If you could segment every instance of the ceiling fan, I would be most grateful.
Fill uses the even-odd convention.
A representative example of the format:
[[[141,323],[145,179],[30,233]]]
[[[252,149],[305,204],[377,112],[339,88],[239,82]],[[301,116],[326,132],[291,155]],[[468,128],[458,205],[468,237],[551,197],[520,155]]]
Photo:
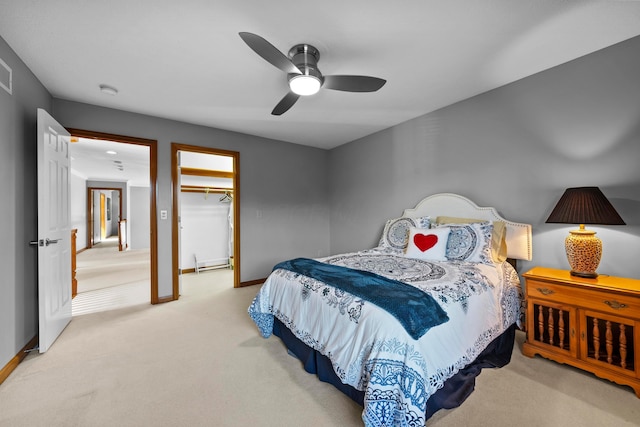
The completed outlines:
[[[322,87],[329,89],[351,92],[373,92],[379,90],[387,81],[376,77],[354,75],[335,75],[323,76],[317,66],[320,56],[318,49],[308,44],[299,44],[292,47],[286,56],[264,38],[255,34],[247,32],[239,32],[240,36],[247,45],[265,60],[286,73],[290,90],[274,108],[271,114],[279,116],[289,110],[301,96],[315,95]]]

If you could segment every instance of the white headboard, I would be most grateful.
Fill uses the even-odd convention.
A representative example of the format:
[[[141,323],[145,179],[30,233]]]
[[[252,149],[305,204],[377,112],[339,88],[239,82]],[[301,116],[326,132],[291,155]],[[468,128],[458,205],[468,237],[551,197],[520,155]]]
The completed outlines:
[[[480,207],[470,200],[460,195],[449,193],[440,193],[428,197],[419,202],[415,208],[411,209],[406,209],[403,214],[404,217],[411,217],[430,216],[434,221],[437,216],[448,216],[479,219],[494,221],[503,221],[506,225],[506,229],[507,257],[516,259],[527,260],[532,260],[532,229],[530,224],[519,223],[507,220],[500,216],[494,207]]]

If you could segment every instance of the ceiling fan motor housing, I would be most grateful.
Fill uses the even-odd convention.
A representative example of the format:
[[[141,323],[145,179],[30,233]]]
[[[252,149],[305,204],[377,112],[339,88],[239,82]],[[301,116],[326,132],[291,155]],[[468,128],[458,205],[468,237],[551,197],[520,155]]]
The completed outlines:
[[[303,75],[307,75],[315,77],[320,81],[321,85],[325,81],[321,73],[317,67],[317,63],[320,57],[320,53],[318,49],[311,45],[305,44],[298,44],[291,48],[288,53],[288,56],[292,63],[301,71]],[[288,74],[289,80],[298,74]]]

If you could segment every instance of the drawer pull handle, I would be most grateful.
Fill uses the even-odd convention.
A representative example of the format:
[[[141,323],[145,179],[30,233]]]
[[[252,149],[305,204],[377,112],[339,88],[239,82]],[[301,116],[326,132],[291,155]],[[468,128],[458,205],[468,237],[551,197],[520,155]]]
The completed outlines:
[[[610,307],[614,309],[622,309],[627,307],[627,305],[623,303],[620,303],[614,300],[613,301],[605,300],[604,303]]]
[[[550,295],[556,292],[547,288],[537,288],[538,291],[544,295]]]

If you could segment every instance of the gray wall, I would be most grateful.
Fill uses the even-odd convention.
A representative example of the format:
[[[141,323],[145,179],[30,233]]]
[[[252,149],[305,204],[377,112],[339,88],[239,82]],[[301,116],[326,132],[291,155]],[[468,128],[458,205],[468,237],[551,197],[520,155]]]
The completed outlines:
[[[241,281],[250,281],[266,277],[276,263],[295,256],[321,256],[329,253],[329,211],[326,178],[328,151],[232,132],[74,102],[54,99],[53,115],[63,126],[100,132],[158,140],[158,207],[159,297],[171,295],[171,211],[172,207],[170,157],[172,142],[237,151],[240,155],[240,179]],[[168,210],[169,217],[166,221],[159,218],[160,210]]]
[[[13,70],[13,89],[11,94],[0,88],[0,192],[2,199],[0,206],[0,241],[3,247],[0,258],[0,342],[0,370],[36,335],[38,325],[37,316],[37,272],[36,267],[37,248],[28,245],[28,241],[37,239],[36,143],[37,133],[37,108],[51,109],[51,97],[31,72],[0,37],[0,58]]]
[[[150,248],[150,237],[149,233],[150,227],[150,187],[137,187],[131,186],[129,189],[130,194],[129,205],[129,217],[127,221],[130,231],[128,238],[129,249],[146,249]]]
[[[598,271],[604,274],[640,278],[640,121],[640,38],[636,38],[453,105],[332,150],[329,165],[331,220],[331,253],[337,253],[375,246],[380,236],[385,219],[401,215],[404,208],[412,207],[427,195],[442,192],[454,192],[467,196],[482,206],[495,206],[506,218],[532,224],[534,236],[533,261],[521,263],[521,272],[534,265],[568,269],[564,248],[564,238],[574,226],[543,223],[566,187],[599,186],[626,222],[627,226],[591,226],[603,242],[603,258]]]

